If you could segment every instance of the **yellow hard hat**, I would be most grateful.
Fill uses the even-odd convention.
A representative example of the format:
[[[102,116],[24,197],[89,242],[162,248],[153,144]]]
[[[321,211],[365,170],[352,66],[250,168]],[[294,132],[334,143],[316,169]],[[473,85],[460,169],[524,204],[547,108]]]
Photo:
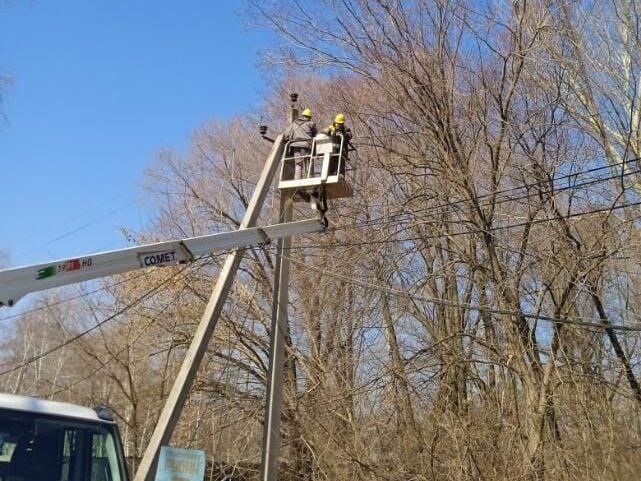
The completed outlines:
[[[341,113],[339,113],[335,118],[335,123],[340,124],[344,124],[345,122],[345,114]]]
[[[307,108],[305,108],[302,113],[302,117],[303,116],[311,118],[312,117],[312,113],[311,109]]]

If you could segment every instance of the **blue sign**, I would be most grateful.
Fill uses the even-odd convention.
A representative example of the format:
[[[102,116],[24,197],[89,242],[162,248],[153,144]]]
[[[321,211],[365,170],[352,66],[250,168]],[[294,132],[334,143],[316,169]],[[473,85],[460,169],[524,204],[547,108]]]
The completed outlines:
[[[155,481],[203,481],[205,470],[206,459],[205,452],[201,450],[184,449],[162,446],[159,458]]]

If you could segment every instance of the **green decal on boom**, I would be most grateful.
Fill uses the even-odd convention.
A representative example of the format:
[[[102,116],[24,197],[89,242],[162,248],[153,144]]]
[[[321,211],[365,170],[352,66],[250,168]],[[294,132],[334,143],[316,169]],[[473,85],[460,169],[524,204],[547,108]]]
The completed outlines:
[[[56,266],[51,266],[38,270],[38,275],[36,279],[44,279],[52,276],[56,274]]]

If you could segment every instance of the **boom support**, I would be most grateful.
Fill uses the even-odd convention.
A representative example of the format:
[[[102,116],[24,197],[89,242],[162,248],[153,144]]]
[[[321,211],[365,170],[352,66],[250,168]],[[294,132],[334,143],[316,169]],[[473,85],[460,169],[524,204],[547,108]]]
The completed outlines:
[[[254,227],[231,232],[161,242],[106,252],[59,260],[30,266],[0,270],[0,306],[5,305],[11,306],[26,294],[51,288],[150,267],[171,266],[190,262],[197,258],[212,252],[238,248],[263,243],[268,243],[275,239],[287,236],[323,231],[323,224],[315,219],[266,226],[262,228]]]

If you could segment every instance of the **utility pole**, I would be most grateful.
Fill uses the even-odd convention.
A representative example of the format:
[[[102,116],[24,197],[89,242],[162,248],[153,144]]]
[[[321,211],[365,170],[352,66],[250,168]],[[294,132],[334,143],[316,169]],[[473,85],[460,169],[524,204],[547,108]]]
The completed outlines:
[[[282,133],[273,140],[265,136],[267,126],[260,126],[262,138],[272,141],[273,145],[239,228],[236,232],[209,235],[161,242],[16,268],[0,270],[0,306],[10,306],[29,293],[144,268],[170,266],[192,262],[198,256],[206,254],[213,250],[234,249],[227,257],[157,423],[139,467],[134,481],[154,481],[161,445],[167,445],[172,435],[227,298],[247,245],[278,239],[275,267],[267,394],[263,440],[261,479],[265,481],[277,480],[278,460],[281,441],[280,432],[283,384],[282,379],[285,360],[285,345],[289,336],[288,313],[289,255],[292,235],[324,231],[326,224],[322,219],[293,222],[294,197],[299,186],[292,189],[278,185],[281,191],[279,213],[280,224],[259,228],[254,227],[275,173],[279,167],[285,146]],[[298,116],[297,94],[291,93],[290,124]],[[294,179],[294,166],[286,162],[283,166],[283,179]],[[329,161],[329,152],[325,152],[324,169]],[[327,174],[321,181],[327,183]]]
[[[172,435],[193,382],[221,313],[245,249],[239,248],[229,254],[221,271],[179,372],[155,428],[136,475],[135,481],[153,481],[155,474],[160,447],[168,443]],[[240,228],[246,228],[255,225],[270,184],[279,165],[283,149],[282,133],[276,139],[248,206]]]
[[[278,238],[275,267],[273,301],[270,343],[270,354],[267,387],[261,465],[261,481],[276,481],[278,474],[278,460],[281,443],[281,422],[283,387],[283,371],[285,360],[285,348],[286,340],[289,336],[288,313],[288,299],[289,271],[290,263],[287,257],[291,247],[291,236]],[[294,193],[281,191],[279,214],[279,222],[289,223],[293,219]],[[297,106],[298,94],[290,94],[291,105],[288,117],[290,124],[299,115]],[[285,164],[283,168],[283,178],[289,179],[294,177],[293,166]]]

